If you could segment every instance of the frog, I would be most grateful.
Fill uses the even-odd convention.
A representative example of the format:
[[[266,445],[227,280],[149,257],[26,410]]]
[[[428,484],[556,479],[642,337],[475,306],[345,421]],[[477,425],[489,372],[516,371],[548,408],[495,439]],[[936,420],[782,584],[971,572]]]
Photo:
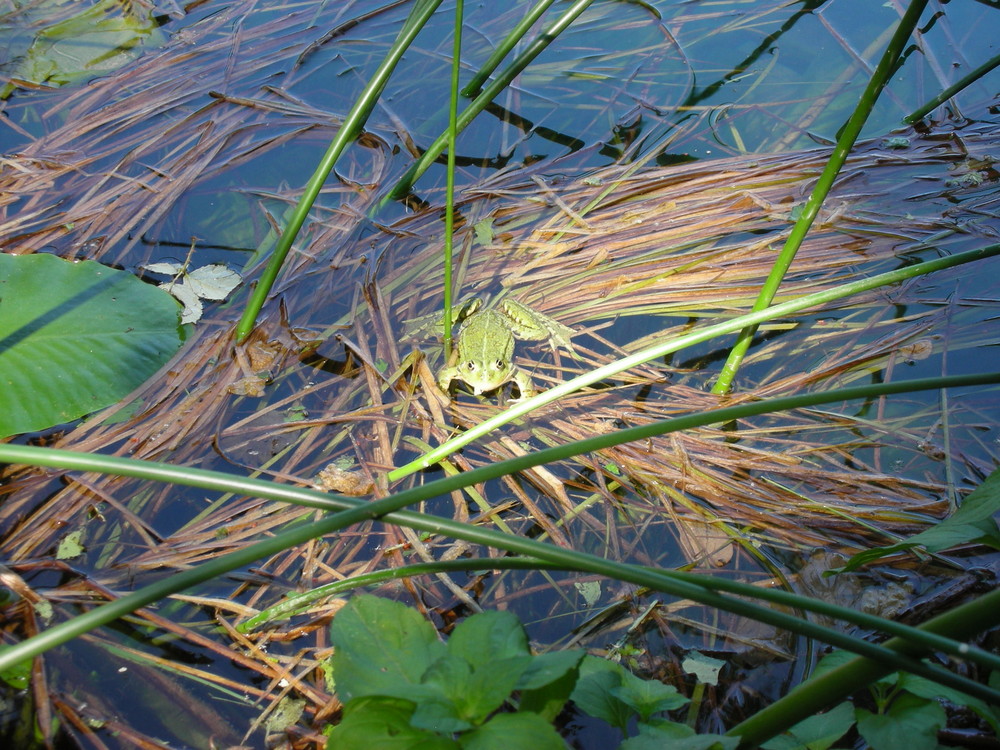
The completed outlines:
[[[516,300],[504,299],[495,307],[483,309],[482,299],[473,299],[462,312],[463,319],[457,335],[457,341],[452,363],[440,370],[436,383],[446,393],[454,380],[461,380],[471,387],[477,396],[497,389],[509,382],[514,382],[520,395],[513,403],[536,395],[530,376],[516,366],[512,360],[516,339],[534,341],[547,339],[553,349],[561,347],[573,352],[570,337],[575,333],[572,329]]]

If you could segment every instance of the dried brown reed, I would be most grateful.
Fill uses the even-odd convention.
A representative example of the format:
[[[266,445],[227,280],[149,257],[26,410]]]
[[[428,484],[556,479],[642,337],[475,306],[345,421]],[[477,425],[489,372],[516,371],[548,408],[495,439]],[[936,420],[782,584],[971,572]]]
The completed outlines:
[[[182,356],[136,394],[142,410],[126,422],[107,424],[100,415],[59,438],[56,445],[197,465],[217,465],[220,453],[237,469],[308,484],[326,461],[347,456],[375,479],[415,454],[409,443],[440,443],[456,425],[472,423],[495,408],[459,400],[443,413],[436,397],[402,362],[414,351],[404,321],[432,310],[439,293],[440,216],[428,209],[365,241],[342,244],[331,257],[302,255],[280,288],[285,310],[272,304],[255,337],[281,350],[267,398],[253,402],[227,393],[227,386],[246,374],[228,336],[236,311],[219,311],[201,326]],[[944,477],[906,478],[878,467],[880,450],[911,454],[924,450],[921,430],[941,416],[924,404],[919,420],[910,414],[874,425],[850,415],[803,412],[628,445],[483,489],[486,505],[505,503],[501,520],[516,533],[544,533],[559,543],[653,564],[726,562],[729,539],[755,537],[776,549],[854,548],[911,530],[947,508]],[[611,193],[584,217],[586,228],[537,197],[533,182],[472,191],[463,203],[463,291],[506,291],[578,328],[579,361],[542,354],[536,362],[522,345],[519,359],[540,384],[569,376],[637,345],[614,346],[598,333],[618,316],[643,317],[678,333],[698,319],[736,314],[747,305],[788,225],[785,215],[822,162],[822,151],[647,171],[621,180],[613,169],[600,176]],[[133,587],[150,571],[185,567],[233,548],[312,512],[250,498],[226,498],[199,506],[173,489],[126,480],[10,470],[3,491],[1,553],[21,576],[33,573],[68,529],[85,528],[90,567],[44,594],[51,601],[78,601]],[[786,323],[797,328],[759,346],[759,384],[735,399],[852,382],[909,358],[907,347],[928,339],[943,313],[932,310],[899,320],[885,308],[913,300],[913,288],[853,299],[850,313],[827,325],[816,317]],[[916,141],[904,161],[871,144],[851,166],[871,187],[838,192],[839,211],[807,241],[788,289],[799,295],[825,288],[858,266],[868,269],[895,262],[900,250],[948,225],[951,219],[927,216],[904,225],[876,222],[866,211],[871,192],[915,170],[947,176],[947,166],[963,158],[947,138]],[[705,371],[676,365],[639,367],[605,390],[577,395],[453,460],[458,468],[513,455],[528,441],[550,444],[716,405],[719,399],[704,392]],[[421,559],[442,559],[458,553],[445,539],[421,540],[406,530],[365,526],[261,563],[265,578],[250,578],[202,605],[224,622],[274,602],[284,589],[310,586],[405,562],[414,549]],[[300,680],[323,651],[323,607],[282,637],[297,636],[292,653],[240,662],[274,684],[282,678]],[[429,605],[447,607],[458,591],[426,579],[409,588]],[[604,189],[572,183],[559,189],[560,201],[579,211]],[[248,645],[225,634],[219,642],[185,627],[182,638],[209,643],[216,653],[240,653]],[[329,332],[312,360],[289,322]],[[474,224],[491,216],[496,239],[490,246],[473,246]],[[318,224],[313,247],[336,242],[342,228]],[[488,602],[526,596],[501,582],[491,584]],[[904,186],[879,199],[888,214],[908,196]],[[276,418],[295,405],[306,408],[307,420],[286,423]],[[373,258],[367,279],[348,272],[363,255]],[[327,699],[313,687],[303,689],[317,711]],[[720,533],[699,538],[690,525],[706,524]],[[454,498],[452,514],[467,519],[465,500]],[[437,345],[423,345],[434,367],[441,361]],[[321,368],[340,358],[339,375],[323,376]],[[257,649],[283,631],[253,635]],[[988,143],[968,134],[962,142],[969,150]],[[146,613],[141,618],[162,628],[165,621]]]

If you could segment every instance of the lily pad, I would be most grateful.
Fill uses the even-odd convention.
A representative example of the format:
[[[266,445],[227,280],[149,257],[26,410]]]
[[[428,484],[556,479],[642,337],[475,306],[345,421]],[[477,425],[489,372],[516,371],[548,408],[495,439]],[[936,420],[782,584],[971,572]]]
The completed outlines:
[[[171,296],[128,273],[91,261],[69,262],[48,254],[17,256],[0,254],[0,437],[48,428],[81,417],[119,401],[157,371],[183,343],[186,334],[179,321],[180,308]]]

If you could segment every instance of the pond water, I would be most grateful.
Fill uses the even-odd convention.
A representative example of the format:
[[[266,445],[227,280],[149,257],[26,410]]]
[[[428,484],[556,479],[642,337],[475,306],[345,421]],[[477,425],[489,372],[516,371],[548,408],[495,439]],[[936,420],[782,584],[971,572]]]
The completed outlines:
[[[419,333],[413,320],[440,310],[445,166],[435,162],[401,201],[380,200],[446,126],[454,7],[445,2],[395,71],[358,140],[336,165],[263,312],[254,348],[233,348],[229,336],[275,238],[341,122],[400,30],[412,3],[207,1],[131,3],[131,20],[79,45],[76,12],[57,3],[7,11],[0,71],[17,85],[2,101],[0,239],[4,250],[90,257],[137,273],[154,262],[225,263],[248,282],[227,302],[209,303],[186,350],[134,398],[131,411],[20,439],[308,484],[331,461],[385,489],[384,474],[488,415],[510,391],[483,400],[457,389],[453,410],[435,411],[412,353],[421,351],[431,374],[444,362],[439,337]],[[847,0],[796,3],[660,2],[596,2],[459,135],[456,150],[458,297],[512,294],[574,328],[577,357],[518,342],[518,362],[544,387],[661,339],[746,311],[899,19],[900,4]],[[428,512],[498,524],[606,557],[673,568],[689,566],[756,583],[783,577],[791,589],[853,606],[909,616],[956,572],[902,563],[827,586],[818,571],[838,563],[815,550],[846,554],[923,528],[992,470],[996,461],[1000,402],[985,388],[915,395],[766,417],[551,466],[550,473],[487,483],[477,495],[432,500]],[[307,726],[329,697],[320,671],[306,667],[326,653],[327,604],[244,642],[223,628],[293,592],[410,560],[481,554],[445,539],[370,524],[196,590],[205,599],[164,605],[157,614],[185,626],[165,636],[165,622],[137,620],[52,654],[50,682],[60,716],[107,722],[101,740],[123,747],[140,734],[194,747],[213,741],[264,747],[263,730],[250,724],[279,693],[278,680],[301,673]],[[997,9],[988,2],[933,3],[781,292],[793,296],[994,241],[998,231],[996,70],[972,85],[920,127],[903,127],[902,118],[996,53]],[[731,665],[698,726],[712,732],[782,695],[812,667],[819,646],[735,617],[623,587],[575,576],[509,572],[380,590],[426,606],[442,628],[477,605],[517,612],[539,649],[574,644],[617,653],[641,672],[692,687],[679,665],[684,654],[699,649]],[[304,518],[303,510],[139,482],[11,472],[0,517],[0,559],[68,612],[91,582],[122,592]],[[998,370],[994,259],[772,322],[760,330],[736,390],[757,397],[900,378]],[[460,469],[592,434],[718,405],[708,392],[732,344],[732,335],[707,340],[604,382],[453,458]],[[461,74],[464,85],[526,12],[527,2],[466,6]],[[714,558],[695,543],[707,520],[747,540]],[[82,530],[83,553],[53,573],[52,557],[67,528]],[[191,668],[192,679],[165,676],[130,647]],[[573,732],[575,747],[605,747],[608,733],[592,726]],[[191,716],[184,728],[143,723],[150,714]],[[229,387],[260,374],[261,396],[235,395]],[[95,3],[105,22],[123,17],[117,3]],[[61,36],[28,29],[55,28],[47,13],[74,32]],[[445,472],[438,467],[400,482],[421,484]]]

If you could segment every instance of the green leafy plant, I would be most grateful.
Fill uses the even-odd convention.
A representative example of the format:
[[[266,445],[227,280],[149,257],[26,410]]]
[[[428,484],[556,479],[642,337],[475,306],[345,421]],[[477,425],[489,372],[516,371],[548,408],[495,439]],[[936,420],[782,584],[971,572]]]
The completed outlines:
[[[416,611],[402,604],[368,595],[356,596],[338,613],[330,630],[334,653],[329,662],[338,695],[344,703],[342,720],[327,731],[331,747],[383,746],[390,741],[400,747],[504,747],[561,748],[566,746],[552,724],[568,701],[626,733],[633,719],[645,735],[687,739],[684,748],[736,748],[737,739],[704,736],[694,743],[695,732],[687,726],[664,719],[660,714],[684,706],[688,701],[675,688],[653,680],[640,679],[620,665],[573,650],[532,655],[524,628],[515,615],[505,612],[482,612],[458,624],[445,644],[440,641],[434,627]]]
[[[49,254],[18,256],[0,254],[0,384],[0,437],[43,429],[72,420],[118,402],[154,373],[173,355],[185,339],[185,331],[179,322],[179,306],[169,295],[128,273],[92,261],[70,262]]]
[[[671,720],[665,715],[690,703],[674,686],[639,678],[620,664],[573,650],[532,655],[525,631],[515,615],[505,612],[480,612],[457,625],[446,643],[419,612],[402,604],[368,595],[353,597],[336,616],[330,632],[334,653],[327,665],[339,696],[344,701],[342,720],[326,730],[331,747],[383,746],[448,748],[510,746],[561,748],[566,746],[551,725],[568,703],[620,730],[627,738],[621,745],[622,750],[650,750],[668,745],[692,750],[734,750],[740,743],[739,736],[698,734],[686,724]],[[800,722],[761,745],[766,750],[825,750],[835,745],[853,726],[873,750],[892,750],[901,746],[932,750],[937,747],[937,732],[947,724],[942,700],[971,709],[995,730],[1000,729],[1000,710],[966,694],[907,673],[894,672],[872,684],[868,691],[874,710],[846,701]],[[849,653],[834,652],[824,657],[812,676],[820,676],[851,661]]]
[[[938,746],[938,731],[946,726],[947,716],[941,701],[969,709],[985,721],[994,732],[1000,730],[1000,710],[966,694],[904,672],[895,672],[869,685],[867,692],[874,710],[846,701],[825,712],[817,714],[793,726],[786,732],[763,743],[764,750],[824,750],[831,747],[853,727],[873,750],[893,750],[904,747],[920,750],[935,750]],[[837,650],[823,657],[810,679],[817,677],[848,662],[851,656]]]

